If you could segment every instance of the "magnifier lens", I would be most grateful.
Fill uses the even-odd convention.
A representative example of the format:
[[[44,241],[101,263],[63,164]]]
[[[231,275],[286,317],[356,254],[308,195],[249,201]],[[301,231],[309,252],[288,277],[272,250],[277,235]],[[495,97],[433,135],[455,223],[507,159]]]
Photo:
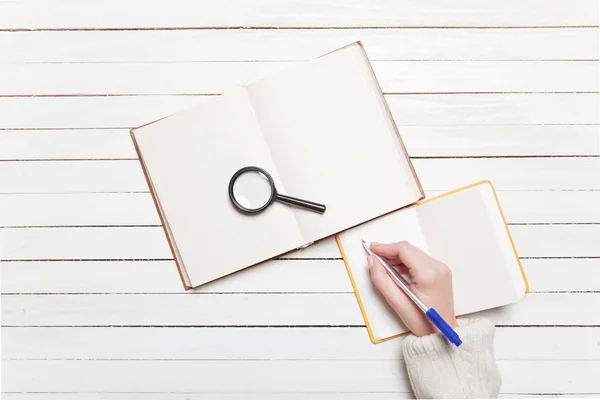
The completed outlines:
[[[238,176],[233,185],[233,195],[235,199],[241,206],[251,210],[256,210],[266,205],[270,200],[272,196],[272,189],[269,181],[267,177],[258,171],[247,171]]]

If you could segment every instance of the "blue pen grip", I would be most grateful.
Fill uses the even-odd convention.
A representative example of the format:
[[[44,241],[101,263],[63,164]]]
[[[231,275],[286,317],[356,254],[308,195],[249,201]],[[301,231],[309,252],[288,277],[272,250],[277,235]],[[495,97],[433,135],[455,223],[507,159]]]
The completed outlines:
[[[443,318],[439,315],[435,309],[429,308],[426,313],[426,315],[431,321],[450,342],[454,344],[458,347],[462,344],[462,342],[458,335]]]

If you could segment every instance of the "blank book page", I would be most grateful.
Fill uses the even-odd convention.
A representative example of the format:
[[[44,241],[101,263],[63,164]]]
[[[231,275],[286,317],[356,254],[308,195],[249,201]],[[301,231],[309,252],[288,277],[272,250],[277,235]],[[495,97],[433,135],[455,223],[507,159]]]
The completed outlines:
[[[325,204],[328,210],[322,215],[299,210],[293,210],[304,238],[308,242],[330,235],[418,201],[421,195],[391,118],[388,112],[361,45],[354,44],[315,60],[292,68],[248,86],[248,91],[266,140],[288,195]]]
[[[456,315],[465,314],[513,303],[524,295],[524,290],[517,290],[512,276],[516,273],[520,275],[520,268],[511,246],[502,220],[498,218],[499,212],[490,184],[483,184],[418,206],[416,212],[427,241],[431,256],[447,264],[452,271]],[[490,215],[490,210],[496,212]],[[522,277],[518,282],[523,283]]]
[[[257,215],[248,216],[237,211],[231,203],[228,194],[228,185],[232,176],[238,169],[250,165],[261,165],[271,174],[277,187],[283,187],[279,174],[273,162],[245,90],[238,89],[220,96],[215,97],[192,109],[172,116],[138,129],[134,133],[156,192],[192,285],[196,286],[301,246],[304,242],[290,207],[276,204]]]

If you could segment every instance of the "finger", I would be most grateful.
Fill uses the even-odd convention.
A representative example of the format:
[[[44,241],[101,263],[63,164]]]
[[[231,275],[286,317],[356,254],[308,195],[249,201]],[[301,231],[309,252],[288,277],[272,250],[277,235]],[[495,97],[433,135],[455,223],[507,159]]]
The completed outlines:
[[[390,305],[399,315],[402,319],[408,312],[412,312],[413,305],[411,300],[407,296],[391,279],[383,266],[375,257],[369,256],[372,260],[369,260],[371,278],[372,281],[377,288],[385,298]]]
[[[388,259],[395,259],[397,263],[401,263],[405,265],[413,276],[421,270],[432,268],[432,258],[420,249],[405,241],[387,244],[373,243],[371,245],[371,250],[376,254],[387,258]]]
[[[382,243],[372,242],[370,245],[371,250],[376,254],[386,261],[391,264],[396,264],[401,262],[398,255],[398,250],[395,246],[399,243],[392,243],[386,244]]]
[[[401,261],[396,257],[397,258],[389,258],[382,256],[379,257],[381,258],[391,266],[399,266],[403,265]]]
[[[399,264],[397,265],[393,265],[392,268],[402,275],[409,274],[409,271],[407,267],[403,264]]]

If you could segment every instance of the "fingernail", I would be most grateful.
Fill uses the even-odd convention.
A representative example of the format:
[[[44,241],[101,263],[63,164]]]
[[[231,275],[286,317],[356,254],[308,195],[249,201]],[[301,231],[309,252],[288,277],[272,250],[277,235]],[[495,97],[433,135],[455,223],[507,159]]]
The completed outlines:
[[[370,269],[371,268],[372,268],[374,263],[373,260],[373,258],[370,254],[367,258],[368,264]]]

